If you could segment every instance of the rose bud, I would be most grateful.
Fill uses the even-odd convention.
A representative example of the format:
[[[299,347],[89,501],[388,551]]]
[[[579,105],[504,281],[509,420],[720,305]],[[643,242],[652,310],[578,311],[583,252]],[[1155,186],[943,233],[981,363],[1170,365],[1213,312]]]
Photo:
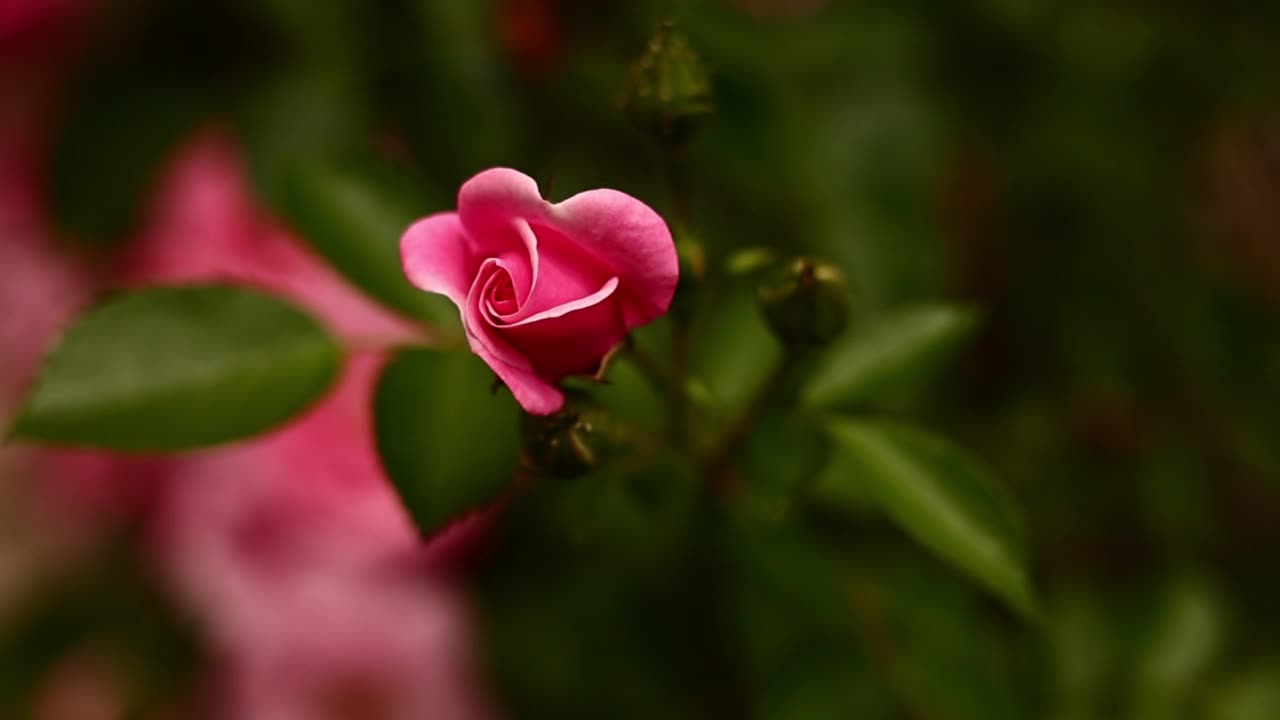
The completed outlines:
[[[666,143],[677,145],[688,139],[704,117],[710,115],[714,109],[709,75],[701,59],[693,50],[683,35],[675,31],[670,20],[659,25],[645,52],[632,66],[630,76],[622,97],[622,106],[628,117],[637,128]]]
[[[850,312],[849,290],[842,273],[834,265],[805,258],[798,258],[787,265],[780,280],[761,287],[758,294],[761,310],[767,322],[777,337],[789,348],[819,348],[828,344],[842,332],[846,326]]]
[[[527,413],[546,415],[561,409],[565,397],[555,383],[570,375],[594,375],[605,357],[636,327],[646,324],[668,311],[678,279],[678,264],[671,234],[662,218],[645,204],[616,190],[600,189],[583,192],[555,205],[541,198],[536,181],[513,169],[497,168],[483,172],[464,183],[459,192],[457,211],[430,215],[411,226],[403,236],[401,246],[404,269],[411,282],[424,291],[444,294],[458,306],[470,348],[493,369]]]

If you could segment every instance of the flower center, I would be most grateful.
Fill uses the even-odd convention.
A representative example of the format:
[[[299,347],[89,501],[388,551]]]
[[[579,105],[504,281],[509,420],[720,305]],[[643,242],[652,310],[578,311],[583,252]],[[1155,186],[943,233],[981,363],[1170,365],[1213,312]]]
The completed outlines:
[[[487,299],[492,312],[504,316],[513,314],[519,309],[514,286],[510,274],[504,270],[500,270],[495,276],[491,284],[491,290]]]

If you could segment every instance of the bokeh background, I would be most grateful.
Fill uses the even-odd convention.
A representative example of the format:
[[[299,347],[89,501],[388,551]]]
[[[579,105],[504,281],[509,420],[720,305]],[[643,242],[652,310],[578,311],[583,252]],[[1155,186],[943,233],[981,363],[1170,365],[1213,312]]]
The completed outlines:
[[[631,65],[661,18],[672,17],[711,71],[716,109],[682,151],[689,217],[712,266],[751,246],[827,258],[846,272],[861,316],[919,300],[964,301],[980,311],[979,332],[929,388],[885,401],[892,410],[947,432],[986,461],[1021,510],[1043,622],[1024,622],[882,522],[858,524],[838,575],[784,539],[742,549],[758,566],[760,606],[745,611],[744,644],[778,661],[737,676],[759,717],[1060,718],[1263,720],[1280,717],[1280,57],[1280,5],[1234,0],[1199,2],[986,0],[968,3],[748,0],[613,3],[584,0],[177,1],[2,0],[0,33],[0,418],[12,413],[38,359],[72,315],[102,293],[146,281],[227,278],[260,283],[314,309],[355,343],[406,332],[306,250],[351,217],[383,217],[392,243],[400,221],[451,207],[459,183],[487,166],[515,166],[535,177],[552,200],[592,187],[618,187],[670,213],[662,153],[618,107]],[[530,549],[481,589],[484,622],[448,580],[406,583],[385,567],[424,562],[369,453],[364,404],[377,357],[349,368],[339,409],[304,422],[320,426],[179,462],[7,446],[1,449],[0,700],[40,718],[209,717],[701,717],[674,701],[705,677],[681,662],[700,641],[664,614],[689,598],[649,596],[593,565],[573,584],[546,570],[561,558]],[[663,610],[591,617],[583,596]],[[510,577],[542,578],[547,591],[514,598],[502,591]],[[364,455],[315,459],[315,446],[363,443]],[[572,640],[643,616],[623,634]],[[652,540],[639,529],[618,543]]]

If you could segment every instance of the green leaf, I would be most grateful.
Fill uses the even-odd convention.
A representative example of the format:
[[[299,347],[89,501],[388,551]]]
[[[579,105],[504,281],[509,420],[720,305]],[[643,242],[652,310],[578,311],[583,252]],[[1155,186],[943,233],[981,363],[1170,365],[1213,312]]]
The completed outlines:
[[[511,478],[518,461],[518,417],[515,402],[505,390],[493,390],[493,373],[471,353],[414,349],[400,352],[384,371],[375,395],[375,430],[382,463],[412,518],[425,536],[446,522],[493,499]]]
[[[948,305],[928,305],[911,307],[890,312],[853,331],[822,357],[804,391],[804,402],[809,408],[838,409],[856,408],[887,392],[908,386],[926,376],[969,335],[976,325],[976,315],[972,310]]]
[[[261,432],[297,414],[332,384],[341,363],[340,348],[315,321],[282,300],[253,290],[221,285],[153,287],[119,295],[81,317],[46,359],[33,390],[12,431],[15,436],[48,442],[133,451],[182,450],[226,442]]]
[[[1179,716],[1179,710],[1187,707],[1199,696],[1205,682],[1213,672],[1215,661],[1222,654],[1226,625],[1221,602],[1215,589],[1205,577],[1192,574],[1175,578],[1156,600],[1156,604],[1149,616],[1153,621],[1137,658],[1132,712],[1128,715],[1136,720],[1154,720]]]
[[[456,328],[459,322],[457,309],[445,297],[424,292],[410,285],[402,268],[399,248],[401,236],[411,223],[426,213],[414,211],[411,203],[401,201],[391,182],[382,182],[378,173],[347,167],[342,169],[323,163],[303,163],[292,168],[284,182],[278,209],[312,246],[358,287],[374,298],[393,308],[442,328]]]
[[[912,537],[995,592],[1024,615],[1035,615],[1033,598],[1025,566],[1025,553],[1020,525],[1009,502],[989,480],[980,465],[963,450],[938,437],[910,427],[886,422],[833,420],[828,427],[834,442],[834,460],[815,486],[814,499],[819,503],[840,510],[854,510],[867,498],[880,507]]]

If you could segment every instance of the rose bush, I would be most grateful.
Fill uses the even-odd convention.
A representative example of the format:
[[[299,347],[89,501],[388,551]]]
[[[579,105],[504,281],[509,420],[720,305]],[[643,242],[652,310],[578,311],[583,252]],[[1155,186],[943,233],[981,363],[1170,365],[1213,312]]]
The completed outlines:
[[[534,179],[512,169],[496,168],[480,173],[463,184],[459,192],[457,211],[434,214],[415,223],[404,234],[401,247],[405,272],[417,288],[445,295],[458,306],[470,348],[490,366],[527,412],[549,415],[563,406],[564,396],[554,384],[568,375],[594,373],[607,354],[634,328],[648,323],[669,309],[679,274],[673,239],[663,219],[643,202],[609,188],[586,191],[555,205],[543,199]]]

